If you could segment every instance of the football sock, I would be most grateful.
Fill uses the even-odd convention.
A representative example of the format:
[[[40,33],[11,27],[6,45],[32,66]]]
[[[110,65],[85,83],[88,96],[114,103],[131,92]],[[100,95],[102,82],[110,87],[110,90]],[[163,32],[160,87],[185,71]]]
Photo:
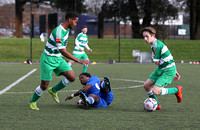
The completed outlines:
[[[103,80],[101,83],[102,84],[100,84],[103,89],[105,89],[105,84]]]
[[[35,102],[39,99],[44,91],[44,89],[43,91],[39,85],[35,90],[35,91],[30,101],[30,103]]]
[[[152,90],[148,92],[147,93],[150,98],[154,98],[157,102],[158,106],[159,104],[159,102],[155,94],[153,94]]]
[[[167,95],[174,94],[178,92],[178,88],[162,88],[161,90],[161,94],[159,95]]]
[[[71,83],[68,79],[64,78],[57,84],[57,85],[52,88],[52,91],[56,93],[58,93],[56,92],[64,88]]]
[[[87,71],[88,65],[84,66],[86,65],[83,66],[83,71],[81,72],[85,73]]]
[[[90,104],[93,104],[94,103],[94,99],[92,97],[88,97],[89,101],[90,99]]]

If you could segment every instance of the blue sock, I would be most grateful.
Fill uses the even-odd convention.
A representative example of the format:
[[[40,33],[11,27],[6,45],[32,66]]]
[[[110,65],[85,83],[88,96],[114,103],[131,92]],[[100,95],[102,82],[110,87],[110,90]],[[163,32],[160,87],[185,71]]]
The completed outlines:
[[[94,103],[94,99],[92,97],[88,97],[89,101],[90,99],[90,104],[93,104]]]

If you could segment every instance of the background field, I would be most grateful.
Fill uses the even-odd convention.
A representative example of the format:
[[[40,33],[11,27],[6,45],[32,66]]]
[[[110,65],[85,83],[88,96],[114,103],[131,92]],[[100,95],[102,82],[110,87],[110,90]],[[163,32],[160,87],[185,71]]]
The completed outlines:
[[[61,101],[58,105],[55,103],[50,95],[46,91],[38,101],[37,104],[40,109],[39,111],[30,110],[28,103],[35,89],[40,84],[40,69],[39,64],[27,65],[29,64],[0,64],[0,90],[2,90],[35,68],[38,70],[8,91],[0,96],[0,125],[2,130],[7,129],[96,129],[94,130],[101,129],[200,129],[200,115],[199,110],[200,106],[199,101],[199,94],[200,88],[199,73],[200,67],[199,65],[177,64],[178,70],[182,77],[180,81],[175,81],[167,87],[177,86],[179,85],[183,86],[183,98],[182,103],[178,104],[174,95],[160,96],[158,98],[162,106],[161,110],[154,112],[148,112],[143,110],[143,102],[148,96],[142,87],[135,87],[138,86],[142,86],[143,83],[137,81],[145,81],[150,74],[156,67],[154,64],[98,64],[89,66],[88,72],[101,78],[102,78],[106,75],[110,77],[113,91],[115,97],[113,102],[108,108],[92,108],[88,109],[80,105],[74,104],[75,98],[65,103],[64,99],[74,91],[82,87],[78,79],[66,88],[59,92],[59,97]],[[76,63],[73,67],[77,77],[79,75],[83,67],[77,64]],[[54,86],[63,77],[57,77],[53,74],[53,79],[50,86]]]
[[[22,62],[30,58],[30,39],[10,38],[1,38],[0,41],[0,62]],[[119,53],[118,49],[119,43],[118,39],[102,39],[90,38],[89,36],[89,45],[92,50],[93,48],[93,52],[91,53],[86,50],[86,52],[88,55],[91,61],[102,62],[107,62],[111,58],[115,60],[115,61],[119,61],[118,55]],[[198,40],[165,40],[165,42],[169,49],[172,53],[176,62],[181,62],[179,61],[183,60],[186,62],[195,61],[200,61],[200,41]],[[120,49],[120,61],[123,62],[135,62],[135,58],[133,57],[132,56],[132,50],[139,50],[142,52],[151,52],[151,50],[150,45],[145,43],[146,42],[142,39],[130,39],[126,38],[128,39],[121,39]],[[36,62],[40,60],[41,53],[43,52],[45,44],[45,42],[41,42],[39,38],[34,38],[32,41],[32,59],[35,63]],[[67,49],[70,53],[73,51],[74,47],[74,42],[73,37],[70,37],[69,40],[68,44]]]

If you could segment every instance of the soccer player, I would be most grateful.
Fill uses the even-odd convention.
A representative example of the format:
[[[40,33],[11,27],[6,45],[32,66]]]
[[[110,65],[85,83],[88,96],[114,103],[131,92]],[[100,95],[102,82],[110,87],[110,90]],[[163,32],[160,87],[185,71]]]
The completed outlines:
[[[76,102],[76,104],[83,104],[86,106],[90,106],[99,108],[103,107],[107,107],[113,100],[114,96],[110,86],[110,81],[108,77],[104,77],[104,81],[100,81],[98,77],[96,76],[92,76],[88,73],[82,73],[79,75],[79,79],[82,85],[84,85],[84,87],[76,92],[67,97],[65,101],[69,100],[76,96],[80,96],[80,100],[79,98]]]
[[[87,55],[84,51],[84,47],[85,48],[91,52],[92,52],[92,48],[91,50],[90,47],[88,45],[88,38],[87,33],[88,29],[87,26],[82,26],[82,32],[78,34],[75,40],[75,47],[73,51],[73,56],[74,56],[79,59],[86,59],[90,60],[89,59]],[[84,65],[83,67],[83,71],[82,71],[83,73],[87,71],[88,65]],[[73,61],[69,61],[68,64],[71,65],[75,62]]]
[[[175,87],[171,88],[163,88],[166,86],[171,83],[173,79],[175,80],[179,80],[180,78],[180,76],[176,70],[175,61],[174,63],[173,57],[171,53],[168,49],[166,45],[162,42],[156,39],[155,34],[156,34],[156,30],[154,28],[150,27],[145,27],[140,30],[143,35],[144,39],[147,42],[145,43],[151,44],[152,52],[152,57],[153,61],[158,67],[148,78],[144,84],[144,88],[146,91],[149,97],[156,99],[156,100],[158,104],[157,110],[160,110],[161,108],[161,103],[160,105],[156,96],[159,95],[164,95],[175,94],[178,103],[180,103],[182,99],[182,87],[180,86]]]
[[[36,104],[36,101],[40,98],[42,94],[47,88],[49,84],[49,83],[52,79],[52,74],[53,70],[54,72],[57,76],[63,75],[64,77],[57,85],[48,89],[48,91],[52,96],[55,101],[55,102],[59,103],[59,99],[57,93],[60,90],[64,88],[68,85],[75,80],[75,74],[71,67],[68,64],[62,57],[63,56],[64,56],[79,63],[84,65],[88,64],[88,60],[81,60],[75,57],[69,53],[66,49],[70,29],[74,28],[77,24],[78,20],[78,16],[76,14],[72,13],[67,13],[65,19],[65,21],[54,29],[50,35],[45,47],[44,51],[41,56],[40,62],[42,63],[40,64],[41,70],[41,84],[36,88],[34,93],[30,101],[29,105],[31,109],[35,110],[39,110],[39,109]]]

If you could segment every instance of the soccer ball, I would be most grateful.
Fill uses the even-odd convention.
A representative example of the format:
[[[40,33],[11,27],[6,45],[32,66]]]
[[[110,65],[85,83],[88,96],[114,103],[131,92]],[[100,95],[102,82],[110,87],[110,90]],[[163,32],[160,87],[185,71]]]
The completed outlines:
[[[147,98],[144,102],[144,109],[150,112],[153,111],[155,111],[158,105],[157,106],[157,101],[153,98]]]

